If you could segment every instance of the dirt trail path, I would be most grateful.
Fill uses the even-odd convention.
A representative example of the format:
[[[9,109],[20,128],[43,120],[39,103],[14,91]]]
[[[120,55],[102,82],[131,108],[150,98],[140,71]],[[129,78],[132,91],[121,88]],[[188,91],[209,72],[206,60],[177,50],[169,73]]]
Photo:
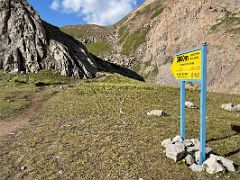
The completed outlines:
[[[44,102],[38,101],[37,100],[37,93],[34,93],[28,97],[29,102],[30,100],[30,105],[21,111],[16,115],[13,117],[7,118],[5,121],[1,122],[0,120],[0,139],[5,136],[15,132],[16,130],[29,124],[29,121],[35,117],[36,117],[38,111],[41,109]]]

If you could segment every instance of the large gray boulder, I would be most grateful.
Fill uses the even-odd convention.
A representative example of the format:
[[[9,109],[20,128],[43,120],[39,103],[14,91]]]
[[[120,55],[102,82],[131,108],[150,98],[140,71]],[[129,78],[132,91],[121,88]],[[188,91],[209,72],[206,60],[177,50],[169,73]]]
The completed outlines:
[[[181,142],[177,142],[174,144],[167,144],[166,147],[166,156],[171,159],[172,159],[176,162],[180,160],[185,156],[186,150],[184,144]]]
[[[215,159],[216,161],[221,162],[222,166],[228,170],[228,171],[232,172],[236,172],[236,169],[234,165],[233,161],[230,160],[226,158],[219,156],[211,154],[210,157],[211,159]]]
[[[220,172],[225,171],[224,167],[219,162],[216,158],[209,156],[211,157],[207,159],[203,164],[203,165],[206,169],[206,171],[210,174],[212,174]]]

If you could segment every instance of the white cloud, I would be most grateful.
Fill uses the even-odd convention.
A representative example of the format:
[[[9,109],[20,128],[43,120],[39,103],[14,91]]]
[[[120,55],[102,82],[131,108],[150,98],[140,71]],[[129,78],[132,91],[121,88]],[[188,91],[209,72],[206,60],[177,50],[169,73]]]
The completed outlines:
[[[129,13],[135,8],[136,4],[136,0],[59,0],[53,0],[51,8],[55,10],[60,10],[66,13],[73,13],[83,18],[83,20],[87,23],[91,24],[106,25],[110,25],[118,21]]]
[[[59,0],[54,0],[51,5],[50,8],[54,10],[58,10],[60,8],[60,4]]]

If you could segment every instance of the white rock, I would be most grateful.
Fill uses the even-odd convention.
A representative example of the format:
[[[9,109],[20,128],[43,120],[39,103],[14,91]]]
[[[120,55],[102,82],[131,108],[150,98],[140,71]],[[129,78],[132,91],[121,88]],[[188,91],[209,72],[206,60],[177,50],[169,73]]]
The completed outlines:
[[[198,165],[194,163],[189,167],[192,171],[197,172],[202,172],[203,171],[203,167],[200,165]]]
[[[191,154],[192,153],[194,153],[200,150],[200,147],[198,146],[194,146],[192,147],[187,147],[187,152]]]
[[[221,108],[228,111],[234,111],[234,105],[231,103],[227,103],[229,104],[223,104],[222,103]]]
[[[187,139],[186,138],[183,142],[186,147],[190,147],[194,145],[191,140]]]
[[[190,154],[188,154],[185,159],[187,164],[188,165],[192,165],[195,161],[192,155]]]
[[[193,153],[200,150],[200,143],[198,139],[191,139],[192,145],[193,146],[189,146],[187,149],[188,154],[189,153]]]
[[[218,161],[222,161],[221,162],[224,168],[225,167],[228,171],[232,172],[236,172],[236,167],[235,169],[233,161],[230,160],[226,158],[219,156],[217,156],[212,154],[211,153],[210,158],[212,158]]]
[[[187,101],[185,103],[185,107],[188,108],[192,109],[196,109],[197,107],[193,102]]]
[[[183,142],[183,138],[182,140],[181,136],[178,135],[176,136],[172,139],[173,144],[174,143],[179,142]]]
[[[185,155],[185,147],[183,143],[181,142],[177,142],[174,144],[168,144],[166,147],[166,156],[171,159],[172,159],[176,162],[182,159]]]
[[[161,145],[165,147],[165,149],[168,144],[173,144],[173,141],[172,143],[171,139],[166,139],[162,141]]]
[[[167,113],[162,110],[153,110],[147,113],[148,116],[156,116],[160,117],[168,115],[166,114]]]
[[[218,160],[216,158],[209,156],[211,157],[207,159],[203,164],[204,167],[206,167],[206,171],[210,174],[221,172],[225,170],[223,166],[219,163],[218,164]]]
[[[240,111],[240,104],[239,104],[235,106],[234,107],[234,111]]]
[[[195,159],[198,164],[200,161],[200,150],[199,150],[195,152]],[[207,157],[210,153],[212,153],[212,149],[210,147],[206,147],[205,153]]]
[[[192,142],[194,146],[199,146],[200,148],[200,141],[197,139],[191,139]]]
[[[28,168],[25,166],[21,166],[20,170],[21,168],[21,172],[22,171]]]

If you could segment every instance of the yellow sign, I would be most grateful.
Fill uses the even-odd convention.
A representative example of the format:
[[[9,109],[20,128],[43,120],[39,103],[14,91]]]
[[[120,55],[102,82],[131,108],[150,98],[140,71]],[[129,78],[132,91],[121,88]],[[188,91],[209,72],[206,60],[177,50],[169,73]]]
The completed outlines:
[[[200,80],[201,78],[201,64],[202,52],[201,50],[197,50],[195,51],[179,55],[176,56],[171,67],[171,70],[176,79],[181,80]]]

